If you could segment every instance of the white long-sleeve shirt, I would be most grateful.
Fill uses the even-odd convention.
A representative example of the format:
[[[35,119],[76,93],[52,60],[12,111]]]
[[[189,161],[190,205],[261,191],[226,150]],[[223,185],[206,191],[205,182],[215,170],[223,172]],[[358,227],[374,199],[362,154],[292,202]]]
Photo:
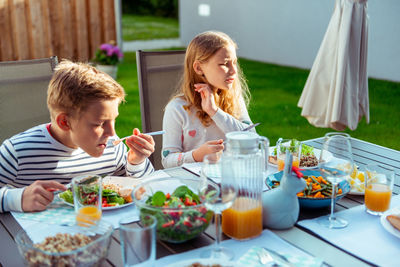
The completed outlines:
[[[242,130],[248,126],[251,122],[246,106],[242,98],[240,102],[241,106],[241,115],[239,119],[235,119],[232,115],[230,115],[219,108],[213,117],[211,117],[212,121],[208,127],[204,126],[196,115],[197,109],[192,107],[189,112],[182,107],[188,104],[183,98],[176,98],[169,102],[165,109],[163,120],[163,130],[165,130],[163,137],[163,144],[161,153],[162,163],[165,168],[179,166],[185,163],[190,163],[195,162],[192,155],[192,152],[206,142],[212,140],[225,139],[225,134],[229,132]]]
[[[64,184],[69,183],[73,177],[87,174],[108,175],[141,177],[152,173],[154,169],[150,161],[147,158],[142,164],[136,165],[132,165],[127,162],[127,148],[122,142],[116,146],[108,145],[105,149],[103,155],[99,157],[92,157],[80,148],[74,149],[65,146],[52,137],[48,131],[45,124],[32,128],[22,133],[16,135],[4,141],[0,148],[0,212],[11,211],[22,211],[21,202],[23,189],[37,180],[54,180]]]

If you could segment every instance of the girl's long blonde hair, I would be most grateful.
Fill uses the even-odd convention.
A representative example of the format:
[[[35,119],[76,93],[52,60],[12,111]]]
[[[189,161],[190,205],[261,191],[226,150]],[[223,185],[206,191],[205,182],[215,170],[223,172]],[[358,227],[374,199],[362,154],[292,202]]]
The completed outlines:
[[[201,95],[194,90],[194,84],[206,82],[203,76],[196,73],[193,67],[194,62],[206,63],[219,49],[232,46],[237,50],[237,45],[229,36],[224,33],[215,31],[207,31],[196,36],[189,44],[186,51],[184,67],[184,72],[178,91],[173,98],[178,97],[183,97],[189,105],[183,107],[189,112],[192,106],[198,109],[196,114],[204,126],[209,126],[211,122],[211,119],[207,113],[201,109]],[[228,90],[220,90],[217,88],[213,92],[217,106],[222,110],[238,119],[241,113],[239,100],[243,97],[247,106],[249,99],[249,90],[246,81],[238,63],[237,64],[237,76],[233,83],[232,89]]]

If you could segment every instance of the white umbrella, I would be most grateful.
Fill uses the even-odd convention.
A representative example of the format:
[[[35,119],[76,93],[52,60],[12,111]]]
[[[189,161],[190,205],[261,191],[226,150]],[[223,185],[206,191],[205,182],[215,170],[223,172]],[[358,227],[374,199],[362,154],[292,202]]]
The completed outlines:
[[[307,118],[310,123],[317,127],[332,128],[338,130],[343,130],[347,127],[354,131],[363,115],[369,124],[369,110],[367,64],[368,27],[367,6],[367,0],[336,0],[335,4],[335,8],[327,30],[309,75],[298,104],[302,109],[301,115]]]

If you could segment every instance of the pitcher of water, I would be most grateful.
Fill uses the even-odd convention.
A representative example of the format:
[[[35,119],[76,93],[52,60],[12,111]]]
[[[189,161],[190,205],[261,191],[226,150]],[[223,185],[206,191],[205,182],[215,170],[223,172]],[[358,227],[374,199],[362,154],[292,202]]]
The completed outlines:
[[[246,240],[257,236],[261,234],[263,225],[262,218],[262,193],[263,183],[266,173],[268,154],[269,141],[266,137],[262,137],[253,132],[242,132],[231,132],[226,135],[226,150],[223,154],[221,160],[222,167],[221,172],[222,176],[229,176],[235,178],[238,188],[238,192],[237,197],[233,205],[228,209],[222,212],[222,229],[224,233],[232,238],[239,240]]]

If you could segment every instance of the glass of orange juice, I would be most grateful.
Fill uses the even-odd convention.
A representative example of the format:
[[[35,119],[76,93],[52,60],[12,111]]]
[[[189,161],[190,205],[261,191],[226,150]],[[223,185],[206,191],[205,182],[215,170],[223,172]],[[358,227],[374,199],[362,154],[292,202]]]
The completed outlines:
[[[366,177],[365,178],[365,206],[367,212],[373,215],[382,215],[385,211],[389,209],[391,200],[392,193],[394,182],[394,170],[389,168],[378,165],[367,165],[365,168]]]
[[[102,213],[101,204],[102,184],[102,180],[101,176],[95,175],[84,175],[72,179],[72,187],[74,199],[74,205],[76,216],[76,221],[77,225],[84,226],[91,226],[96,224],[100,221]]]
[[[295,139],[284,139],[280,138],[277,142],[277,165],[278,171],[282,171],[284,169],[284,165],[286,154],[287,149],[291,152],[293,156],[293,160],[292,165],[293,166],[299,167],[301,152],[301,142]]]

